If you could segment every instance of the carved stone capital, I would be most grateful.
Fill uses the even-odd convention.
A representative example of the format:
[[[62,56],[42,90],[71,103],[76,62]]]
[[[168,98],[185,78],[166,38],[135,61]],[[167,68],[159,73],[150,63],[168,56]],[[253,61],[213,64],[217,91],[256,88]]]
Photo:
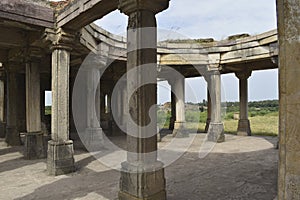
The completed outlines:
[[[152,12],[156,14],[168,8],[169,6],[169,1],[171,0],[119,0],[119,8],[124,14],[129,15],[134,12],[142,10],[147,10]]]
[[[251,76],[252,72],[251,70],[243,70],[245,71],[237,72],[235,73],[236,77],[240,79],[244,79],[243,80],[247,79]]]
[[[76,40],[76,35],[73,33],[61,28],[56,29],[52,29],[46,28],[48,29],[45,29],[44,37],[43,39],[45,43],[49,44],[51,49],[66,49],[70,51],[73,44]]]
[[[25,49],[25,61],[26,63],[31,62],[41,62],[42,57],[44,57],[44,54],[43,49],[42,49],[38,47],[29,47]]]

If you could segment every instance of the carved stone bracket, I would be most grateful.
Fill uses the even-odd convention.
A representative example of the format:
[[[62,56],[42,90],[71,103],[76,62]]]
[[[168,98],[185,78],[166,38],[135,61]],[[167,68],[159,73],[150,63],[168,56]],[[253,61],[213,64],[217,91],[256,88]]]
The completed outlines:
[[[237,72],[235,73],[236,77],[238,77],[240,79],[247,79],[251,76],[252,72],[251,70],[243,70],[245,71]]]
[[[50,46],[51,49],[66,49],[70,51],[71,50],[73,45],[76,40],[76,34],[74,34],[74,33],[61,28],[56,29],[52,29],[47,28],[45,31],[43,38],[43,41]]]
[[[131,15],[130,14],[139,10],[147,10],[152,12],[156,14],[168,8],[169,6],[169,0],[150,0],[152,1],[146,0],[119,0],[119,9],[124,13],[127,15]]]

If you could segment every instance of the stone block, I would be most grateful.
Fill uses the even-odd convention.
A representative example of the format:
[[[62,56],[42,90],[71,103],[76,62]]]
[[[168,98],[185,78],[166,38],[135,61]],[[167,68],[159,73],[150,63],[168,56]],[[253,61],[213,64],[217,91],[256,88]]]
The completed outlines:
[[[208,129],[208,140],[214,142],[223,142],[225,141],[224,128],[223,123],[215,123],[211,122]]]
[[[69,140],[70,141],[60,142],[56,142],[52,140],[48,141],[48,145],[47,170],[49,175],[59,175],[71,173],[75,171],[74,159],[73,154],[74,156],[73,145],[73,141]]]
[[[251,136],[251,134],[250,121],[247,119],[240,119],[238,123],[237,135],[240,136]]]
[[[152,164],[145,164],[133,165],[126,162],[122,163],[122,168],[120,184],[119,200],[134,200],[132,199],[141,200],[166,200],[166,195],[165,186],[166,184],[164,176],[164,171],[163,166],[161,162],[157,162]]]
[[[24,146],[25,144],[24,155],[25,159],[31,160],[34,159],[39,159],[46,158],[46,155],[44,137],[42,133],[43,132],[32,132],[30,133],[25,133],[25,139]]]

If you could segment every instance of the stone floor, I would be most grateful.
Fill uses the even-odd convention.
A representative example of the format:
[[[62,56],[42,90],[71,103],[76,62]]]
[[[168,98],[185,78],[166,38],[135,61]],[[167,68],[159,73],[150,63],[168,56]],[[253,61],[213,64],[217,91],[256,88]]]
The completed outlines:
[[[168,200],[272,200],[276,197],[277,183],[277,172],[278,152],[274,147],[277,138],[269,137],[241,137],[230,135],[226,135],[226,142],[215,145],[213,151],[203,158],[199,159],[199,150],[205,134],[191,134],[191,137],[195,137],[193,142],[185,153],[177,160],[166,167],[167,190]],[[52,177],[46,175],[45,164],[45,160],[28,161],[22,158],[22,147],[14,148],[6,147],[2,139],[0,142],[0,200],[7,200],[13,199],[20,200],[41,200],[45,199],[66,200],[84,199],[85,200],[113,200],[117,198],[119,175],[118,171],[107,168],[87,152],[80,150],[75,151],[75,156],[77,172],[67,175]],[[167,145],[173,138],[169,135],[163,137],[162,141],[159,145],[161,148]],[[112,140],[122,145],[124,138],[117,137]]]

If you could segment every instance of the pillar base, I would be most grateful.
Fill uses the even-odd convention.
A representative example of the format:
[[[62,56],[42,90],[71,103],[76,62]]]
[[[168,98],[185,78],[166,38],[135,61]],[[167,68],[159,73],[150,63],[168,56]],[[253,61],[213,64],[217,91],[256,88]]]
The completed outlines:
[[[127,162],[122,163],[122,167],[120,183],[119,200],[166,200],[166,191],[165,189],[166,185],[164,175],[164,171],[163,164],[158,161],[153,164],[144,165],[138,164],[140,165],[133,165]]]
[[[14,127],[7,126],[6,129],[6,134],[5,141],[8,145],[13,146],[21,146],[22,144],[19,132],[16,126]]]
[[[207,134],[208,131],[211,120],[212,119],[207,119],[206,122],[205,131]]]
[[[240,136],[251,136],[251,134],[250,121],[247,119],[240,119],[238,123],[237,135]]]
[[[31,132],[29,133],[25,133],[25,148],[24,155],[25,159],[31,160],[35,159],[39,159],[46,158],[46,153],[44,145],[45,145],[44,141],[44,137],[42,132]]]
[[[6,133],[5,135],[6,131],[6,123],[0,122],[0,138],[5,138],[5,137]]]
[[[208,132],[208,141],[216,142],[220,143],[225,141],[224,128],[224,127],[223,123],[215,123],[211,122],[209,125]]]
[[[74,159],[73,154],[74,156],[73,146],[73,142],[72,140],[61,142],[56,142],[52,140],[48,141],[48,149],[47,166],[47,170],[49,175],[55,175],[53,176],[71,173],[75,171]]]
[[[100,151],[102,148],[103,150],[103,132],[102,128],[98,127],[99,128],[87,128],[85,132],[85,134],[83,138],[81,138],[84,145],[87,150],[91,152]]]
[[[173,131],[172,136],[178,138],[182,138],[189,137],[189,133],[187,129],[185,127],[185,122],[175,122],[174,126],[174,130]]]

